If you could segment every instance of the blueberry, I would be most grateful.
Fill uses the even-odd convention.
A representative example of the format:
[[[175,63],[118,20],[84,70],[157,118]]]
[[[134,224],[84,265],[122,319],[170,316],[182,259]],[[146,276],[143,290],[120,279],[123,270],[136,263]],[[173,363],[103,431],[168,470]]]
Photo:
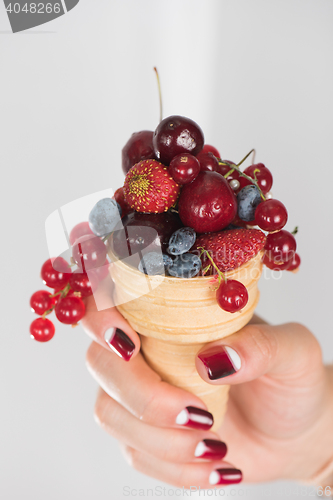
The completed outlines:
[[[165,266],[171,266],[173,263],[172,259],[167,255],[163,254],[159,252],[150,252],[145,254],[141,260],[138,267],[139,271],[148,275],[159,275],[165,273]]]
[[[194,244],[196,239],[196,234],[193,228],[187,227],[183,227],[174,232],[171,237],[169,241],[168,253],[172,255],[180,255],[185,253],[189,251]]]
[[[191,278],[195,276],[199,273],[201,266],[201,262],[200,258],[196,255],[188,253],[180,255],[173,261],[173,265],[168,267],[168,271],[171,276],[181,278]]]
[[[253,184],[248,185],[241,189],[237,196],[238,208],[238,215],[241,220],[248,221],[253,221],[255,216],[255,211],[260,202],[262,201],[259,189]]]
[[[104,198],[97,202],[91,211],[88,219],[90,228],[95,235],[101,237],[106,235],[112,232],[116,227],[118,223],[121,219],[121,208],[119,204],[114,200],[110,198]]]

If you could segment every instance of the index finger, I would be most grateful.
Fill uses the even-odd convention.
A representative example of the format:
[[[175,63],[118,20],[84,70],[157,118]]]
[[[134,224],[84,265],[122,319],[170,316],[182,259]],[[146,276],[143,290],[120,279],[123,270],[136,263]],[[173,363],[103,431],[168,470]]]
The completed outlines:
[[[118,311],[115,306],[99,311],[96,306],[95,299],[91,296],[85,299],[86,311],[85,315],[81,321],[82,326],[88,335],[96,342],[103,347],[113,352],[125,361],[128,361],[136,356],[140,350],[140,338],[128,322]],[[106,289],[103,293],[107,293]]]

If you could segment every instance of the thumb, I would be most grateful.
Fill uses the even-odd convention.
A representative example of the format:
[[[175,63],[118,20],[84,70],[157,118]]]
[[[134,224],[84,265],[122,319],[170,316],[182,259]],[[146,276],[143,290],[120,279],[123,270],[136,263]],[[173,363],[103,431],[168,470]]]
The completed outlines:
[[[139,336],[133,329],[128,322],[118,311],[115,306],[107,309],[99,311],[92,296],[85,299],[86,311],[85,316],[81,319],[81,324],[86,332],[92,339],[103,347],[112,351],[127,362],[136,356],[140,350],[140,340]]]
[[[275,378],[281,379],[308,373],[314,373],[316,368],[322,364],[321,350],[318,342],[311,332],[301,324],[295,323],[290,323],[277,326],[265,324],[249,324],[237,333],[206,345],[200,350],[196,357],[196,365],[199,375],[207,382],[211,384],[237,384],[251,381],[266,374],[270,375]]]

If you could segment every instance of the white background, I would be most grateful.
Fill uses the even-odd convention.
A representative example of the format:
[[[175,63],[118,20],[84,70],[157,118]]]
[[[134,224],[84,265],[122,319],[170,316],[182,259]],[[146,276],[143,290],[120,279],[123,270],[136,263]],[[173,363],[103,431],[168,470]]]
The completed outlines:
[[[123,460],[115,440],[104,434],[93,421],[96,386],[85,368],[85,352],[90,342],[80,327],[75,329],[57,324],[56,337],[48,344],[38,344],[30,339],[28,329],[33,318],[28,305],[30,294],[42,287],[39,277],[40,266],[48,258],[44,227],[45,220],[54,210],[78,198],[108,188],[117,189],[123,182],[119,152],[133,131],[156,128],[159,119],[158,98],[153,66],[157,66],[161,76],[165,115],[180,114],[196,120],[204,131],[207,143],[215,144],[224,158],[238,161],[254,146],[257,150],[257,160],[264,162],[274,175],[273,193],[290,209],[287,230],[299,226],[297,239],[302,261],[301,271],[297,275],[284,273],[280,280],[262,279],[259,313],[271,322],[299,321],[310,327],[320,340],[326,361],[333,361],[332,302],[332,267],[333,97],[333,4],[331,0],[167,0],[116,1],[106,0],[81,0],[77,7],[65,16],[28,32],[12,35],[4,7],[0,3],[0,88],[1,242],[1,288],[0,385],[1,389],[0,464],[0,497],[9,500],[80,500],[123,498],[123,487],[148,488],[161,484],[132,470]],[[292,487],[292,483],[277,483],[267,492],[264,485],[252,487],[238,498],[296,498],[301,495],[280,493],[282,485]]]

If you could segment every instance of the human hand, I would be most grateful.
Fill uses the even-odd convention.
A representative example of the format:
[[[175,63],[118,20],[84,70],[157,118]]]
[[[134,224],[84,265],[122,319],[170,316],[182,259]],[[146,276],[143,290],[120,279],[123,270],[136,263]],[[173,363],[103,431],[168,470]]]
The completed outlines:
[[[99,312],[94,309],[93,299],[89,299],[83,325],[97,342],[91,345],[87,354],[88,368],[101,387],[96,404],[95,415],[100,426],[120,441],[122,450],[130,464],[141,472],[176,486],[209,488],[213,484],[229,484],[241,481],[241,473],[229,461],[241,468],[246,482],[259,482],[277,479],[307,479],[329,458],[331,451],[325,431],[329,429],[332,437],[332,405],[327,372],[322,364],[320,347],[311,333],[302,325],[292,324],[275,327],[263,324],[251,324],[238,333],[203,347],[197,359],[198,372],[207,382],[232,384],[228,409],[224,422],[217,434],[210,431],[209,413],[204,413],[207,424],[204,430],[184,428],[176,423],[177,416],[187,414],[187,406],[207,410],[203,402],[195,396],[161,381],[160,377],[148,367],[139,351],[139,338],[124,319],[114,308]],[[210,380],[202,360],[211,365],[207,355],[212,349],[225,353],[223,346],[228,346],[238,353],[242,367],[235,373],[219,380]],[[99,346],[108,347],[104,340],[104,333],[111,325],[121,327],[130,337],[135,345],[131,361],[127,363]],[[229,448],[228,462],[223,461],[226,450],[220,439],[226,439]],[[202,451],[207,454],[196,457]]]

